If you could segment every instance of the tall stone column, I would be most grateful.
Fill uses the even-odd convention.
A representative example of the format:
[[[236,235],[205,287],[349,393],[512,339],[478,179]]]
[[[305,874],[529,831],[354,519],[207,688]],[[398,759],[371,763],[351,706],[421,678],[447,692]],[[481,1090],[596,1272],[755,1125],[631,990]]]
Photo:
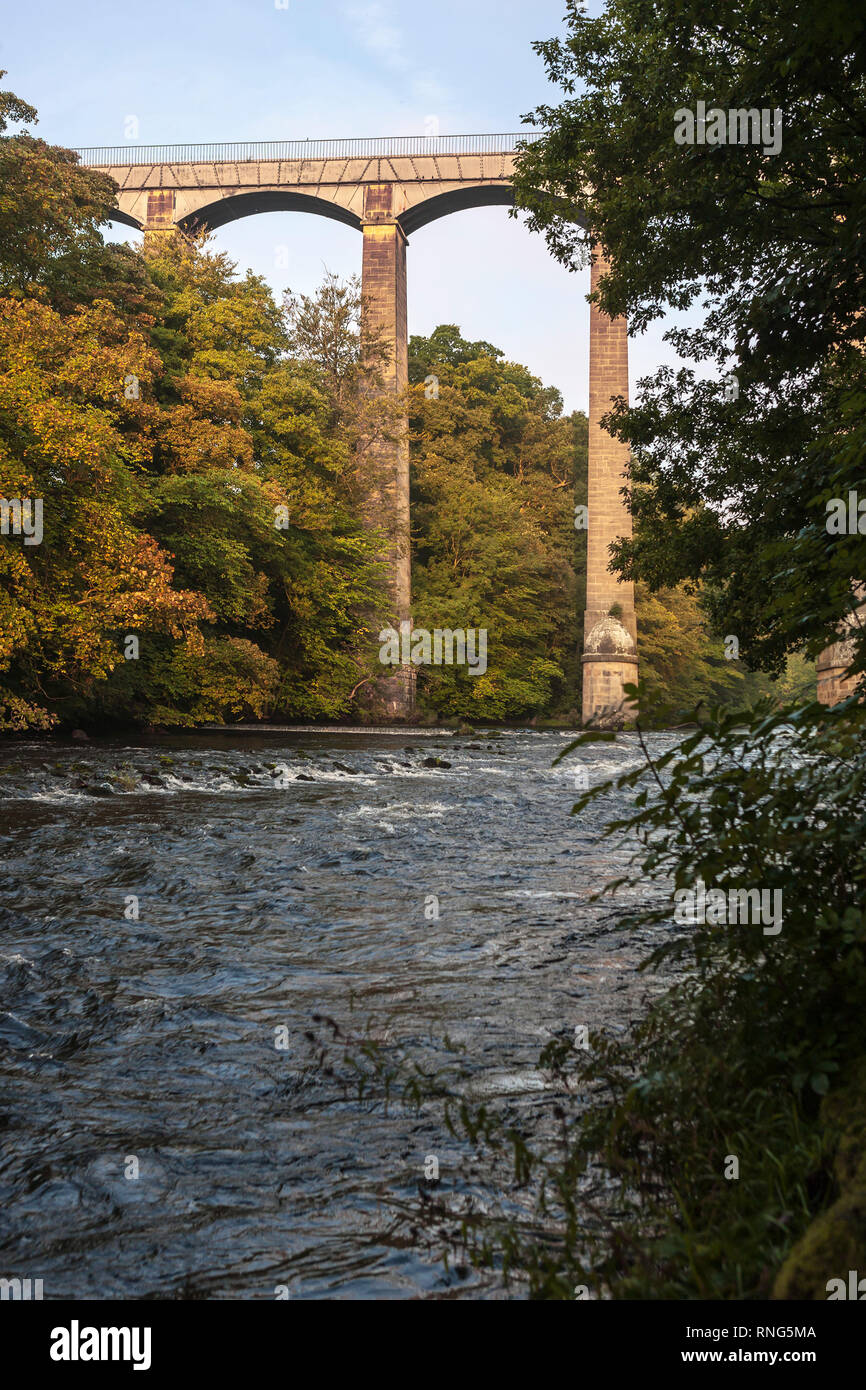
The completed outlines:
[[[408,409],[406,395],[408,384],[408,338],[406,268],[406,237],[392,210],[392,186],[388,184],[366,186],[363,230],[362,329],[371,368],[375,370],[383,407],[381,427],[365,448],[362,459],[366,513],[370,525],[383,529],[386,538],[383,552],[387,571],[388,611],[380,615],[380,629],[410,621],[411,585]],[[415,700],[415,666],[383,668],[383,675],[364,691],[365,702],[375,716],[400,720],[412,716]]]
[[[635,708],[625,706],[624,685],[637,682],[638,666],[636,625],[633,583],[623,581],[611,572],[609,546],[615,539],[632,536],[632,518],[620,493],[628,475],[629,453],[627,446],[604,431],[598,422],[612,408],[612,397],[621,396],[628,400],[628,343],[626,318],[611,319],[590,303],[589,371],[588,508],[586,600],[583,663],[583,721],[618,726],[635,716]],[[592,254],[591,287],[593,293],[609,267],[600,249]]]

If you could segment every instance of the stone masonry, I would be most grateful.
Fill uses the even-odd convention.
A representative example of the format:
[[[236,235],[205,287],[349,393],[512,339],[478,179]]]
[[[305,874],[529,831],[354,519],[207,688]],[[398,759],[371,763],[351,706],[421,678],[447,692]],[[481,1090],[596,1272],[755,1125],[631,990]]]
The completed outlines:
[[[587,567],[583,665],[583,719],[616,726],[634,715],[625,703],[624,684],[637,682],[637,639],[633,583],[623,581],[610,571],[610,543],[620,537],[632,536],[631,515],[620,492],[628,476],[629,455],[627,446],[601,429],[600,420],[611,409],[612,397],[621,396],[628,400],[628,342],[625,318],[609,319],[593,302],[590,306],[590,399],[589,403]],[[594,292],[609,267],[599,252],[593,255],[590,289]]]
[[[367,186],[363,224],[362,293],[363,332],[370,366],[380,379],[382,394],[393,401],[394,410],[384,416],[381,435],[370,442],[362,458],[365,482],[366,512],[370,526],[384,530],[390,609],[382,625],[399,629],[399,622],[409,620],[411,600],[409,478],[409,443],[406,393],[408,385],[408,322],[407,318],[406,235],[392,213],[390,184],[374,184]],[[409,666],[379,678],[369,696],[371,712],[390,719],[409,719],[414,709],[415,667]]]

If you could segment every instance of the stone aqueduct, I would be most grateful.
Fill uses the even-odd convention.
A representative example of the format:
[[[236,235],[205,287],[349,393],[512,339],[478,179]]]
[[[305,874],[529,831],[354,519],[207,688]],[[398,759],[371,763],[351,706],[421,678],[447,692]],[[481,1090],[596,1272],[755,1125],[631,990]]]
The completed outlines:
[[[239,218],[268,211],[287,210],[314,213],[343,222],[363,234],[362,287],[365,329],[388,349],[382,388],[399,402],[408,383],[408,347],[406,249],[409,236],[440,217],[468,208],[514,204],[512,184],[517,140],[532,141],[533,134],[213,145],[94,148],[77,151],[82,163],[108,173],[119,186],[115,219],[152,237],[178,230],[214,229]],[[589,419],[587,573],[583,663],[583,715],[585,722],[622,706],[624,685],[637,680],[637,641],[633,587],[609,572],[609,545],[616,537],[631,534],[631,519],[621,492],[627,473],[628,450],[599,427],[613,397],[628,397],[628,345],[625,319],[612,320],[589,304]],[[393,624],[411,619],[408,421],[386,443],[378,445],[369,478],[370,512],[385,528]],[[379,682],[378,708],[387,717],[400,719],[412,714],[415,671],[404,670]],[[592,290],[604,272],[604,260],[595,258],[592,267]]]

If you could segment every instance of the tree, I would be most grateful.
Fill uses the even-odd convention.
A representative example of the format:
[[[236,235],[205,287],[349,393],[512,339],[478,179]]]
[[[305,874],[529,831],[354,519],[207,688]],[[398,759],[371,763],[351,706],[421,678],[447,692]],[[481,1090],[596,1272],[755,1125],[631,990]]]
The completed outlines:
[[[488,626],[489,669],[483,678],[445,667],[420,670],[420,696],[443,714],[496,718],[571,712],[580,687],[587,533],[574,527],[575,505],[586,501],[587,421],[580,412],[563,418],[558,393],[541,385],[523,366],[505,361],[501,350],[463,341],[454,325],[444,325],[427,338],[412,338],[412,441],[414,621],[420,628]],[[775,690],[769,679],[749,673],[738,659],[730,660],[720,639],[711,635],[699,594],[679,584],[653,593],[642,583],[637,592],[641,670],[651,704],[665,719],[680,718],[700,701],[740,708]],[[437,380],[437,391],[430,393],[424,384],[431,373]]]
[[[866,19],[852,0],[832,0],[818,8],[783,0],[769,11],[755,0],[734,0],[721,11],[693,1],[653,8],[638,0],[611,0],[602,16],[592,19],[570,0],[567,38],[535,45],[566,100],[532,113],[546,136],[521,154],[517,195],[555,254],[570,267],[580,263],[594,238],[608,254],[613,268],[600,287],[599,302],[608,313],[627,313],[636,332],[666,311],[705,305],[704,325],[667,335],[694,367],[660,370],[644,384],[641,405],[612,412],[611,427],[633,447],[635,537],[617,550],[618,568],[657,587],[703,579],[716,631],[737,633],[748,664],[779,672],[786,653],[804,645],[813,656],[832,639],[840,618],[857,607],[852,582],[866,573],[863,535],[827,535],[826,503],[858,489],[866,496],[866,368],[864,364],[864,159],[866,136]],[[705,142],[677,143],[675,131],[702,100],[710,110],[781,112],[781,140],[711,143],[708,121]],[[863,667],[866,644],[861,633],[858,667]]]
[[[0,137],[0,480],[0,494],[11,511],[36,500],[45,511],[42,544],[31,545],[14,529],[0,538],[2,636],[0,640],[0,728],[45,727],[58,720],[187,723],[216,718],[258,717],[275,707],[315,717],[347,711],[363,670],[364,612],[378,581],[375,538],[365,534],[357,509],[351,392],[345,393],[312,354],[290,357],[290,316],[258,276],[239,277],[228,257],[213,252],[204,240],[169,235],[137,252],[105,245],[100,234],[117,192],[110,179],[80,168],[73,152],[45,146],[27,134]],[[8,92],[0,97],[0,126],[36,120],[31,108]],[[345,324],[346,360],[357,374],[361,357],[355,305],[355,325]],[[345,293],[331,277],[322,296]],[[124,654],[134,637],[135,660]]]
[[[436,327],[428,338],[412,335],[409,341],[409,380],[414,384],[424,381],[433,368],[441,365],[458,366],[480,358],[501,359],[504,355],[502,351],[486,341],[470,342],[463,339],[458,326],[449,324]]]
[[[158,364],[141,335],[126,329],[108,304],[100,302],[64,315],[37,300],[0,299],[0,496],[39,511],[41,534],[28,538],[12,529],[0,541],[2,621],[0,625],[0,727],[54,723],[65,699],[82,697],[123,661],[122,633],[164,633],[175,639],[190,636],[211,611],[199,593],[174,588],[170,556],[133,520],[139,495],[134,474],[140,454],[124,433],[123,416],[136,408],[124,395],[125,380],[147,381]]]
[[[579,542],[574,526],[574,481],[578,461],[585,458],[586,420],[561,417],[561,398],[518,364],[506,362],[500,350],[464,341],[455,326],[442,326],[427,339],[412,338],[412,376],[420,383],[411,388],[413,527],[413,615],[416,626],[427,629],[486,628],[489,654],[487,672],[473,675],[456,666],[423,667],[419,672],[419,696],[441,714],[483,718],[515,718],[573,705],[577,641],[576,552]],[[437,376],[438,391],[429,393],[422,382],[430,372]]]
[[[289,714],[331,718],[348,710],[352,692],[364,675],[364,613],[377,586],[376,537],[365,534],[359,516],[354,448],[357,412],[352,407],[362,370],[357,289],[328,274],[318,294],[297,302],[290,294],[280,308],[259,276],[238,277],[229,257],[212,252],[205,237],[195,242],[165,237],[148,256],[149,271],[166,298],[152,335],[169,368],[158,388],[158,407],[150,427],[156,441],[149,526],[176,558],[179,577],[205,594],[225,636],[258,645],[280,668],[269,709]]]

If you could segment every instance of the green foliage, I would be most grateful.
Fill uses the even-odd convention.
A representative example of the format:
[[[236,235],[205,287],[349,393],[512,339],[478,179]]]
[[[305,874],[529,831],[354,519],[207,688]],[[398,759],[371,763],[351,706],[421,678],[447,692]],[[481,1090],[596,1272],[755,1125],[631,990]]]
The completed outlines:
[[[585,532],[574,529],[574,504],[586,499],[587,421],[580,412],[563,418],[559,397],[489,344],[465,342],[454,325],[445,325],[429,337],[411,339],[410,374],[418,384],[411,393],[414,621],[424,628],[487,627],[490,665],[485,676],[471,676],[461,668],[420,668],[419,697],[439,714],[479,719],[521,718],[539,713],[568,714],[579,690],[585,579]],[[640,654],[648,708],[662,723],[702,701],[741,708],[775,689],[768,679],[750,674],[739,661],[727,661],[721,640],[711,636],[709,618],[698,596],[681,586],[656,593],[639,584],[636,595]],[[801,675],[814,681],[814,672],[799,660]],[[436,392],[423,388],[429,375],[436,376]]]
[[[505,357],[502,351],[486,341],[470,342],[462,338],[458,325],[440,325],[426,338],[416,335],[411,336],[409,342],[409,379],[412,384],[423,382],[429,374],[434,373],[443,365],[458,366],[483,358],[495,360]]]
[[[358,298],[329,275],[317,296],[277,307],[259,277],[238,278],[226,257],[170,237],[148,256],[149,270],[167,298],[153,335],[173,365],[162,399],[160,473],[150,487],[150,527],[175,558],[178,576],[205,595],[224,632],[277,662],[278,674],[259,713],[333,717],[348,710],[354,688],[364,673],[364,614],[379,583],[376,537],[364,533],[356,501],[351,416],[361,353]],[[276,508],[287,509],[288,527],[275,527]]]
[[[689,580],[703,583],[714,629],[737,634],[748,664],[779,674],[787,653],[804,648],[812,658],[833,639],[838,622],[858,605],[853,583],[866,571],[864,535],[830,536],[825,529],[826,503],[856,490],[866,496],[866,361],[863,350],[862,244],[866,207],[862,170],[866,153],[866,21],[860,4],[837,0],[816,8],[785,0],[769,9],[757,0],[731,0],[722,13],[696,0],[653,8],[640,0],[614,0],[592,19],[571,0],[566,38],[535,45],[566,98],[533,114],[547,135],[522,155],[518,195],[555,254],[570,266],[584,259],[590,238],[574,220],[579,214],[612,261],[598,298],[607,311],[625,312],[638,332],[665,311],[704,306],[704,324],[666,335],[691,366],[661,369],[643,384],[640,404],[612,414],[612,426],[633,447],[635,536],[617,552],[622,572],[663,588]],[[783,119],[781,151],[767,154],[761,144],[675,143],[675,111],[695,110],[698,99],[722,109],[780,109]],[[858,670],[866,660],[866,628],[858,627]],[[737,391],[724,390],[728,372],[735,375]]]
[[[253,643],[243,639],[223,637],[205,640],[201,650],[190,644],[174,648],[167,669],[159,671],[159,678],[171,700],[166,706],[154,705],[153,716],[160,724],[193,726],[208,722],[230,722],[242,719],[261,719],[273,701],[279,675],[278,664]]]
[[[464,667],[421,667],[418,696],[439,714],[492,719],[523,717],[574,700],[577,635],[577,570],[579,535],[572,524],[575,475],[585,471],[586,423],[584,416],[561,417],[561,399],[518,364],[506,362],[501,352],[483,343],[466,343],[453,326],[445,326],[426,339],[411,339],[412,375],[422,383],[429,373],[438,377],[436,393],[418,385],[411,389],[413,521],[413,616],[416,625],[426,629],[485,628],[488,633],[488,670],[472,677]]]
[[[711,635],[709,618],[698,594],[691,594],[686,586],[655,591],[639,581],[636,587],[644,723],[665,724],[678,721],[699,703],[744,710],[762,697],[772,697],[782,705],[813,697],[816,680],[815,666],[800,653],[791,654],[782,676],[776,682],[760,673],[750,672],[739,659],[728,657],[724,640]]]
[[[830,714],[812,703],[789,711],[710,716],[678,748],[618,778],[614,785],[634,796],[633,809],[608,827],[639,846],[625,883],[648,899],[655,884],[690,889],[699,881],[722,890],[757,887],[782,893],[783,916],[780,933],[766,936],[760,925],[694,925],[661,941],[647,964],[680,981],[672,985],[626,1043],[606,1042],[578,1069],[585,1077],[603,1075],[613,1097],[579,1120],[581,1146],[599,1146],[633,1202],[621,1257],[603,1269],[614,1293],[629,1297],[653,1287],[655,1297],[761,1297],[787,1248],[833,1187],[822,1153],[817,1101],[866,1048],[862,1001],[866,987],[866,899],[864,710],[844,706]],[[671,919],[667,893],[656,907],[623,914],[625,925],[661,925]],[[573,813],[581,817],[609,793],[607,785],[582,796]],[[723,1178],[726,1155],[739,1155],[740,1180]]]

